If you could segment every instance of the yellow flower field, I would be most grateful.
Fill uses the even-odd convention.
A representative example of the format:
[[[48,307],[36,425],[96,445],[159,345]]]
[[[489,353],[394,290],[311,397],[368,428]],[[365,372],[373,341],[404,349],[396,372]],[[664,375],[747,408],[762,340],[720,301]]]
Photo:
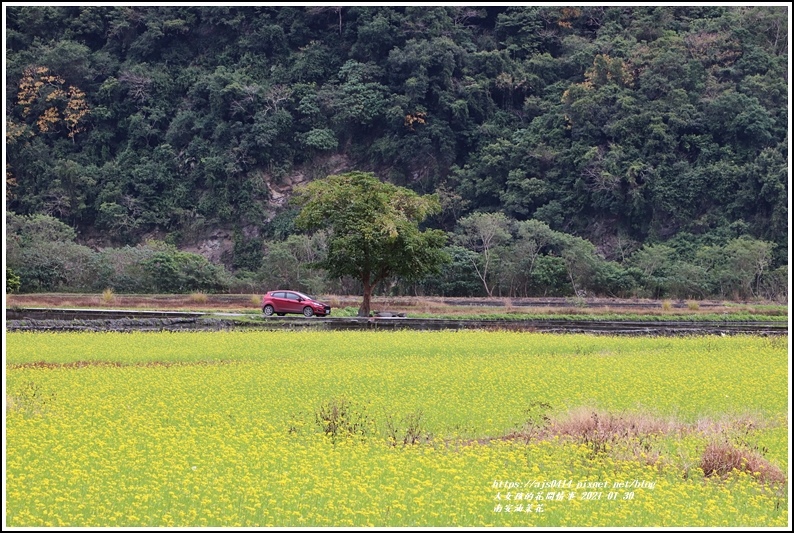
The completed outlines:
[[[109,333],[8,333],[6,361],[6,524],[12,526],[783,526],[789,521],[787,489],[770,472],[788,472],[787,339],[744,336],[668,338],[587,336],[496,332],[279,332]],[[704,449],[717,441],[763,458],[762,467],[705,476]],[[621,429],[607,434],[605,419]],[[643,423],[657,430],[637,430]],[[586,425],[600,417],[601,426]]]

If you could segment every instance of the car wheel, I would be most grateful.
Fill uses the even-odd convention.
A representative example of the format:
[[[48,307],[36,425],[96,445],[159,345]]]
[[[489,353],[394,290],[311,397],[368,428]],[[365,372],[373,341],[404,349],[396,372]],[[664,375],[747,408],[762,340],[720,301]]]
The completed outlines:
[[[271,316],[274,314],[274,310],[273,306],[268,304],[269,305],[264,306],[263,308],[263,312],[265,316]]]
[[[312,308],[308,306],[306,306],[305,308],[304,306],[303,312],[304,316],[308,317],[312,317],[314,314],[314,312]]]

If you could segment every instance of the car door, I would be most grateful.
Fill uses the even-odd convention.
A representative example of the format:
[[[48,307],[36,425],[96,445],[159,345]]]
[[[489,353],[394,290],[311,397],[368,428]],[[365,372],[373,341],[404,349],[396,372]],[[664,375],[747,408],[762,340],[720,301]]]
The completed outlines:
[[[296,293],[292,292],[286,292],[285,304],[286,308],[286,312],[291,313],[302,313],[302,306],[299,297]]]
[[[272,293],[272,303],[274,307],[276,313],[281,313],[288,312],[289,305],[289,301],[286,296],[286,293],[281,291]]]

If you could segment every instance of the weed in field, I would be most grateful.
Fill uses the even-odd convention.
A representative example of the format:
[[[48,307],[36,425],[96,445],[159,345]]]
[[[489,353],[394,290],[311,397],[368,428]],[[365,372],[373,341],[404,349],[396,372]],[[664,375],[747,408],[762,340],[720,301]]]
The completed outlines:
[[[512,314],[518,312],[518,311],[513,304],[512,299],[510,298],[502,298],[502,305],[504,309],[504,313],[508,314]]]
[[[700,306],[698,302],[696,301],[691,300],[687,302],[687,308],[692,311],[695,311],[699,310]]]
[[[306,420],[308,418],[306,413],[302,412],[298,413],[292,413],[288,418],[288,426],[287,433],[294,435],[299,434],[303,434],[307,426]]]
[[[202,304],[207,303],[208,299],[207,294],[200,292],[194,292],[188,296],[188,301],[193,304]]]
[[[334,398],[322,404],[315,412],[315,422],[323,432],[335,441],[340,437],[355,436],[363,437],[369,434],[371,429],[371,422],[369,416],[361,409],[356,407],[348,400],[344,398]]]
[[[598,413],[593,412],[590,417],[593,423],[586,426],[581,435],[583,444],[590,449],[590,457],[595,458],[599,454],[607,452],[611,443],[617,439],[616,435],[601,427],[599,420]]]
[[[6,294],[6,309],[17,311],[21,311],[25,306],[21,305],[14,295],[10,294]]]
[[[40,386],[34,382],[29,382],[12,393],[6,395],[6,411],[17,411],[26,416],[31,416],[44,414],[54,401],[55,397],[55,393],[45,393]]]
[[[707,445],[701,457],[700,467],[706,477],[716,476],[724,478],[733,471],[750,473],[762,482],[782,484],[786,483],[786,476],[779,468],[773,465],[757,452],[736,446],[726,440],[712,442]]]
[[[442,313],[450,308],[447,304],[431,299],[425,299],[420,301],[417,311],[428,315],[432,315]]]
[[[597,410],[580,408],[570,412],[565,418],[553,421],[551,428],[554,434],[572,436],[578,438],[583,438],[587,435],[598,433],[605,436],[613,437],[634,438],[644,435],[673,433],[679,430],[680,425],[673,421],[664,420],[642,413],[617,415]]]
[[[588,307],[587,301],[584,294],[577,293],[577,295],[570,297],[566,297],[565,300],[567,304],[576,308],[584,308]]]
[[[672,310],[673,305],[671,300],[667,299],[663,300],[661,305],[663,311],[668,311]]]
[[[258,295],[251,295],[249,299],[249,303],[253,306],[257,307],[257,308],[261,305],[262,299],[262,297]]]
[[[102,303],[109,305],[116,301],[116,296],[112,288],[106,288],[103,292],[101,297]]]
[[[527,443],[534,438],[537,438],[548,426],[551,420],[547,414],[552,408],[549,403],[540,401],[532,401],[524,412],[526,419],[521,430]]]
[[[424,414],[422,410],[417,410],[403,417],[398,424],[392,415],[387,415],[385,424],[387,435],[391,446],[397,446],[399,442],[404,446],[427,442],[433,437],[424,429]]]

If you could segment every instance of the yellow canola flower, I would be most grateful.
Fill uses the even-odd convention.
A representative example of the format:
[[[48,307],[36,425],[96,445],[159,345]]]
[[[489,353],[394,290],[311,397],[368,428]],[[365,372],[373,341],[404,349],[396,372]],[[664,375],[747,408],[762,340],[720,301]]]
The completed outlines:
[[[674,416],[686,423],[752,412],[768,421],[786,421],[786,348],[754,337],[653,339],[468,332],[263,332],[92,334],[7,334],[7,393],[23,404],[7,412],[7,523],[12,526],[244,526],[535,526],[781,526],[787,524],[787,501],[749,475],[739,474],[724,481],[706,480],[694,465],[685,480],[673,449],[702,447],[707,439],[695,436],[660,444],[661,462],[646,466],[634,459],[593,452],[592,445],[559,439],[541,442],[503,441],[500,437],[523,426],[531,401],[544,401],[553,406],[552,417],[582,406],[616,413],[649,411],[659,417]],[[509,505],[493,482],[533,480],[654,481],[655,489],[634,489],[632,500],[585,499],[532,500],[532,511],[518,510],[514,490]],[[334,398],[348,399],[353,415],[361,415],[359,434],[324,436],[315,419],[320,406]],[[757,437],[769,439],[770,457],[785,457],[787,441],[773,428]],[[402,445],[412,420],[418,420],[419,444]],[[43,360],[64,365],[59,368],[16,366]],[[117,362],[113,365],[68,366],[71,361]],[[319,355],[295,348],[306,345],[325,347]],[[685,379],[695,370],[704,380]]]

